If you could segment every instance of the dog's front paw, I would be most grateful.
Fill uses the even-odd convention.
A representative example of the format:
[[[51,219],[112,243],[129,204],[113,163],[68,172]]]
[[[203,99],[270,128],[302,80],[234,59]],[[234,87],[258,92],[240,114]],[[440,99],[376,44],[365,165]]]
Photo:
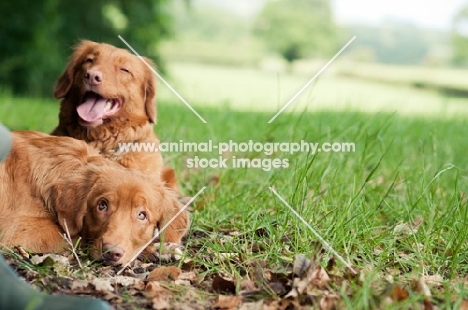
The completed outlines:
[[[183,250],[183,245],[176,243],[164,242],[166,243],[154,243],[147,247],[143,253],[144,258],[148,259],[153,262],[164,262],[177,261],[182,258]]]

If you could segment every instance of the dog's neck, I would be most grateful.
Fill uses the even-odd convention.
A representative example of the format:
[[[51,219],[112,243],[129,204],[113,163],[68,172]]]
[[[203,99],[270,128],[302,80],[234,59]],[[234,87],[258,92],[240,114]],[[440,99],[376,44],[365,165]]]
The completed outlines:
[[[119,143],[141,142],[148,137],[152,137],[155,141],[157,139],[154,133],[152,124],[148,123],[144,125],[128,125],[124,126],[110,122],[111,123],[106,123],[95,128],[89,128],[78,125],[70,132],[67,135],[73,134],[75,138],[85,141],[102,152],[114,150],[119,148]]]

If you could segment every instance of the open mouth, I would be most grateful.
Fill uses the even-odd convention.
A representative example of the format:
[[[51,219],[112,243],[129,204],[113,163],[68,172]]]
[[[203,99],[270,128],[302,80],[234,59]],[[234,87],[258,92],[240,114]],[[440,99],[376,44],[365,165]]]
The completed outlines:
[[[89,126],[96,126],[102,124],[103,120],[113,115],[120,109],[122,105],[122,101],[118,98],[105,98],[98,94],[94,92],[86,92],[83,98],[83,102],[76,108],[78,114],[81,119],[83,124]]]

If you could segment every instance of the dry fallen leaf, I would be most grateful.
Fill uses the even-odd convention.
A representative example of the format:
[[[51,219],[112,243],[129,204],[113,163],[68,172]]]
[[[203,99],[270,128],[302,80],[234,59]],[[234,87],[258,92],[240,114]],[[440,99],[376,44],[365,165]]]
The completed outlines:
[[[285,296],[286,299],[290,297],[295,298],[299,296],[304,294],[316,296],[322,295],[322,291],[326,288],[330,278],[328,274],[323,267],[315,264],[316,260],[311,260],[308,268],[304,274],[300,277],[295,277],[292,284],[291,289]]]
[[[227,309],[232,309],[238,306],[242,301],[242,297],[240,296],[227,296],[221,295],[217,298],[216,302],[213,306],[214,308]]]
[[[111,292],[108,291],[103,294],[102,298],[107,301],[121,302],[122,300],[121,296],[118,295],[112,292]]]
[[[125,287],[127,287],[131,286],[137,289],[143,289],[145,286],[144,282],[141,280],[137,278],[125,276],[117,276],[113,278],[114,282],[114,283],[119,284]]]
[[[468,300],[463,299],[461,304],[459,310],[468,310]]]
[[[176,280],[181,273],[181,271],[178,267],[174,266],[163,266],[161,267],[155,268],[149,275],[148,280],[151,281],[172,281]]]
[[[260,300],[256,302],[250,302],[244,303],[240,306],[239,310],[262,310],[263,306],[263,300]]]
[[[396,302],[399,302],[409,297],[409,294],[407,290],[398,285],[395,285],[395,286],[387,288],[381,301],[381,308],[385,308],[390,305],[391,305]]]
[[[272,292],[273,291],[277,296],[283,295],[287,292],[285,287],[284,287],[282,283],[278,282],[273,282],[268,285]]]
[[[423,221],[423,217],[419,216],[411,223],[404,223],[396,225],[393,232],[395,236],[409,236],[415,234],[418,230]]]
[[[90,283],[88,281],[84,280],[77,279],[72,281],[71,290],[75,291],[76,290],[81,290],[87,288]]]
[[[170,309],[170,305],[166,300],[164,297],[158,296],[159,297],[154,297],[152,300],[152,308],[156,310],[159,310]]]
[[[391,300],[401,301],[409,297],[409,294],[407,290],[398,285],[395,285],[390,292],[390,294],[389,296],[393,299]]]
[[[318,266],[314,268],[309,268],[308,272],[307,273],[307,279],[312,285],[316,287],[321,288],[325,287],[330,280],[330,278],[325,270],[325,269],[320,266]]]
[[[145,291],[149,296],[167,296],[169,293],[169,291],[165,288],[160,285],[161,284],[155,281],[151,281],[146,284]]]
[[[274,300],[276,301],[271,302],[267,304],[263,304],[261,309],[264,310],[276,310],[281,309],[278,301]]]
[[[328,310],[335,309],[336,307],[336,303],[339,299],[339,296],[335,294],[324,294],[321,298],[319,303],[320,307],[321,310]]]
[[[423,294],[424,298],[424,309],[426,310],[430,310],[434,309],[434,306],[431,301],[430,296],[431,298],[431,293],[429,288],[422,278],[418,280],[414,280],[413,283],[413,287],[412,287],[415,292],[419,292]]]
[[[256,290],[258,289],[253,281],[249,280],[243,280],[241,283],[241,290],[244,291],[251,291]]]
[[[98,291],[104,292],[108,291],[112,292],[114,291],[114,287],[111,284],[111,280],[113,279],[105,278],[96,278],[92,280],[91,283],[95,288]]]
[[[424,276],[424,281],[429,284],[437,285],[441,285],[443,281],[443,277],[442,276],[438,274],[433,274],[435,275],[428,275]]]
[[[223,278],[217,275],[215,275],[213,279],[212,286],[213,290],[220,293],[224,293],[235,294],[236,288],[236,286],[234,282]]]
[[[193,282],[193,281],[197,281],[198,277],[195,272],[191,271],[189,272],[181,272],[179,276],[178,277],[179,280],[185,280]]]
[[[187,286],[192,286],[191,282],[186,280],[182,280],[178,279],[179,280],[175,280],[174,283],[174,284],[178,285]]]
[[[423,294],[423,296],[428,297],[432,296],[430,290],[424,280],[420,279],[418,280],[414,280],[412,284],[412,288],[415,292],[419,292]]]
[[[293,268],[293,272],[295,276],[300,277],[304,274],[310,266],[311,262],[310,260],[303,255],[301,254],[297,254],[295,257]]]
[[[46,264],[48,265],[52,265],[57,264],[64,266],[68,266],[69,265],[69,261],[67,257],[61,255],[53,254],[47,254],[43,255],[35,255],[31,258],[31,262],[35,265],[40,265],[44,264],[48,261],[49,261],[51,262]]]
[[[183,271],[192,271],[194,267],[195,263],[192,259],[188,258],[187,258],[182,262],[182,266],[181,267]]]

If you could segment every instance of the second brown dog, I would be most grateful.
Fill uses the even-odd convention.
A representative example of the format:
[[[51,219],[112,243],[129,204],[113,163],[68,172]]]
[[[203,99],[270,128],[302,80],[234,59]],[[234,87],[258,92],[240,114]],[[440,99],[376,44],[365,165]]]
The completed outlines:
[[[36,252],[60,252],[67,246],[62,236],[67,230],[73,239],[81,237],[90,250],[92,258],[96,259],[102,257],[106,263],[113,265],[126,264],[153,236],[155,229],[161,229],[164,224],[176,215],[178,202],[174,193],[166,189],[158,179],[146,176],[138,171],[127,169],[116,163],[104,158],[94,149],[82,141],[66,137],[55,137],[40,133],[27,131],[13,133],[13,150],[0,166],[0,243],[7,246],[22,246]],[[187,230],[189,220],[186,213],[182,213],[165,229],[164,241],[179,243]],[[159,251],[154,244],[145,249],[145,254],[151,256]]]

